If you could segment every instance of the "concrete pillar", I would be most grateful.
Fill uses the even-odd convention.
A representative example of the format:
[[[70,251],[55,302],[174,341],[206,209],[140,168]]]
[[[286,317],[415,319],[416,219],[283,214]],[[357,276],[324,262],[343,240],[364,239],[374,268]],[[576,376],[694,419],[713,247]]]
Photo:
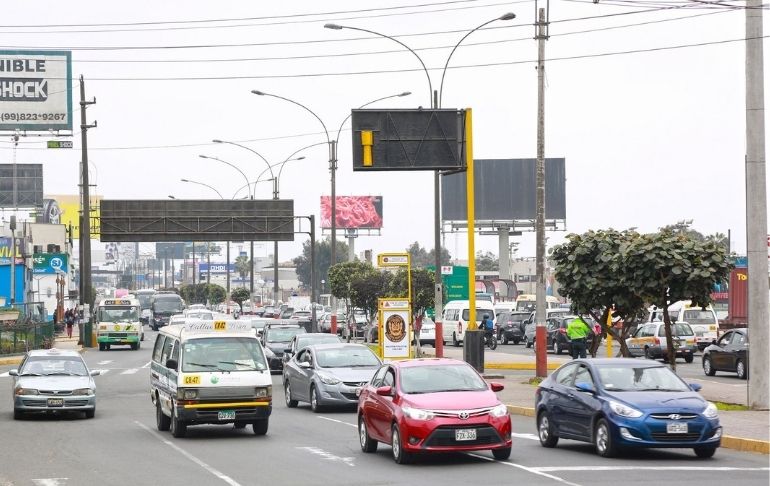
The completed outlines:
[[[510,239],[508,227],[500,227],[498,230],[499,262],[499,279],[511,279],[509,256],[509,243]]]

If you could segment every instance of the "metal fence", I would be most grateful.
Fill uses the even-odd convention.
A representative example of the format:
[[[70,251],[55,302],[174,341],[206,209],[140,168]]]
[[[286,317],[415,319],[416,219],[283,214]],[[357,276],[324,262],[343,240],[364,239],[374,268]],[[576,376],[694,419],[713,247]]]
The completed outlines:
[[[46,323],[32,322],[21,319],[15,323],[0,325],[0,356],[5,355],[21,354],[34,349],[46,349],[53,347],[54,337],[54,323]]]

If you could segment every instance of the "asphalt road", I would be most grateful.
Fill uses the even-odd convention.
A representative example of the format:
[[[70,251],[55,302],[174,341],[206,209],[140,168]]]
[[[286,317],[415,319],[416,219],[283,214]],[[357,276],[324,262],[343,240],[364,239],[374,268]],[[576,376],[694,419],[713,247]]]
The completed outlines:
[[[494,461],[490,453],[445,455],[421,458],[415,465],[397,466],[391,459],[389,447],[381,445],[376,454],[363,454],[358,446],[354,411],[346,410],[313,414],[305,404],[290,410],[284,406],[279,375],[274,375],[274,407],[268,435],[256,438],[249,428],[240,431],[228,426],[191,426],[185,439],[173,439],[168,432],[157,432],[149,392],[148,364],[155,333],[150,331],[140,351],[116,350],[105,352],[90,350],[84,355],[91,369],[102,369],[104,374],[97,377],[97,418],[88,420],[78,416],[33,417],[20,421],[12,420],[10,379],[4,373],[12,367],[0,366],[0,438],[3,442],[0,457],[0,485],[200,485],[303,485],[325,483],[340,485],[439,485],[464,484],[588,485],[649,484],[651,480],[696,485],[730,482],[743,485],[767,485],[770,475],[767,456],[721,449],[711,460],[698,460],[690,450],[639,451],[612,461],[597,457],[590,445],[564,441],[554,450],[543,449],[535,437],[532,418],[513,416],[515,439],[510,461]]]

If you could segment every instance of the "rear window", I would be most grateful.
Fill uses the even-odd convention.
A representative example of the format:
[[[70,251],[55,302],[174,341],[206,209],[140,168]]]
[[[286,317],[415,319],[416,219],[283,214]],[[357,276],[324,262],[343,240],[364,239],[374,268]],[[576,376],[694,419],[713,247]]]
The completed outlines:
[[[694,334],[691,328],[688,324],[681,323],[672,324],[672,336],[693,336]],[[658,330],[658,336],[661,337],[665,336],[665,326],[661,325]]]
[[[480,309],[476,308],[476,321],[480,323],[483,318],[484,314],[486,314],[492,319],[494,319],[494,311],[487,309]],[[468,321],[470,313],[468,308],[462,311],[462,321]]]

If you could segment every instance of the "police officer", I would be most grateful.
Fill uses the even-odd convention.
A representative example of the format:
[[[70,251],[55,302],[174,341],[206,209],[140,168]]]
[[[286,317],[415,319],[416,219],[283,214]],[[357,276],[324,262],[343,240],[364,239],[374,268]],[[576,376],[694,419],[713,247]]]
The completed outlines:
[[[566,333],[571,342],[571,354],[573,359],[582,358],[586,358],[586,350],[587,336],[592,331],[588,325],[581,317],[577,317],[568,323]]]

